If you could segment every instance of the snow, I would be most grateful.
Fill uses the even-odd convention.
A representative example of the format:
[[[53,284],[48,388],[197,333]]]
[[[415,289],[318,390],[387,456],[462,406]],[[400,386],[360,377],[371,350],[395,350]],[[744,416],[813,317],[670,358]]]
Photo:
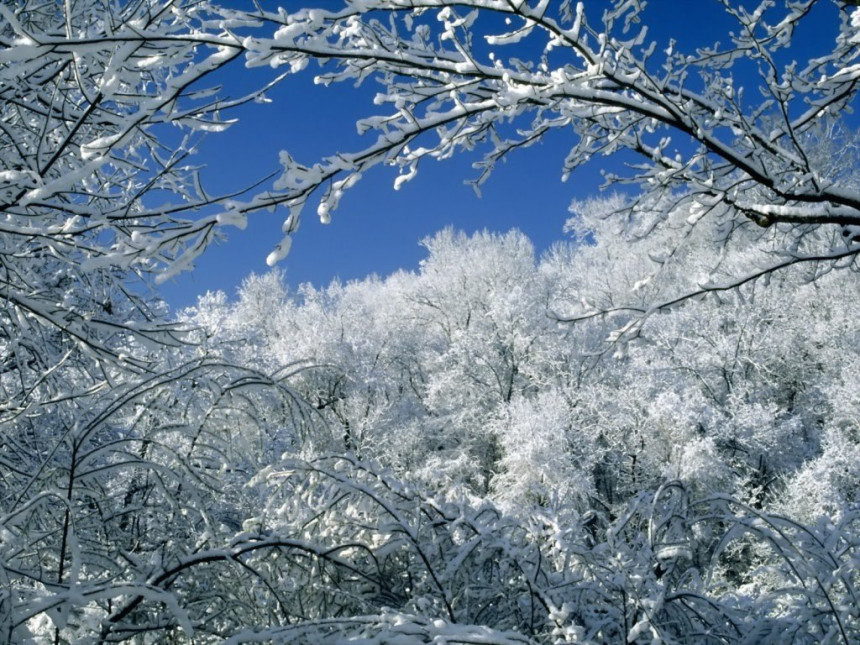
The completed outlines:
[[[541,2],[358,0],[339,9],[242,13],[194,3],[155,15],[146,2],[120,16],[107,4],[67,3],[26,22],[30,6],[0,4],[8,32],[0,68],[13,100],[3,103],[2,226],[4,249],[0,438],[4,493],[0,511],[4,637],[76,642],[109,629],[108,641],[141,629],[139,640],[162,640],[167,621],[192,636],[197,624],[237,642],[504,644],[580,639],[603,643],[629,639],[683,638],[688,625],[723,642],[748,640],[790,622],[800,639],[838,641],[837,630],[858,631],[850,578],[856,561],[857,302],[854,269],[860,204],[853,176],[831,168],[835,149],[810,145],[804,133],[851,108],[860,10],[853,10],[832,50],[809,74],[792,67],[755,79],[767,98],[759,100],[738,68],[787,44],[800,6],[760,2],[738,16],[755,23],[733,53],[686,53],[673,42],[669,62],[645,60],[663,48],[623,34],[645,15],[634,0],[619,2],[605,16],[608,34],[577,3],[575,16],[560,16],[561,3]],[[479,173],[523,147],[554,135],[575,143],[564,163],[565,174],[598,153],[639,153],[627,176],[641,191],[576,210],[575,239],[538,259],[525,236],[444,232],[425,241],[428,257],[415,272],[293,292],[274,274],[249,278],[235,303],[213,295],[175,324],[132,278],[159,283],[191,267],[222,226],[246,227],[249,212],[289,208],[268,266],[286,258],[308,201],[326,223],[367,171],[391,165],[397,190],[414,177],[422,160],[476,153]],[[232,122],[215,89],[195,86],[242,52],[247,65],[284,66],[283,83],[314,61],[333,61],[320,83],[381,81],[371,114],[357,124],[363,143],[303,166],[283,151],[281,176],[234,202],[211,201],[180,158],[195,146],[158,139],[160,133],[220,132]],[[490,66],[470,49],[472,29],[494,48]],[[698,92],[677,65],[699,67],[710,86]],[[728,558],[750,585],[738,588],[724,572]],[[177,199],[153,207],[148,182]],[[497,33],[482,22],[485,10],[507,19]]]
[[[282,261],[288,254],[292,245],[292,237],[287,234],[275,248],[274,250],[270,252],[266,259],[266,264],[271,267]]]
[[[216,222],[222,226],[228,225],[233,226],[243,231],[247,226],[247,213],[243,212],[242,213],[238,208],[226,211],[216,216]]]
[[[855,32],[850,38],[851,43],[860,44],[860,8],[854,8],[851,14],[850,23]]]

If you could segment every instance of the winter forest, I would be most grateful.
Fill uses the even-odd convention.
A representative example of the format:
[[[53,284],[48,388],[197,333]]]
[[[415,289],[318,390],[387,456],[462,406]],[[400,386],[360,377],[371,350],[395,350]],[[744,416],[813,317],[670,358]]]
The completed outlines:
[[[653,37],[646,0],[353,0],[288,2],[193,0],[3,0],[0,17],[0,643],[531,645],[558,643],[775,644],[860,643],[860,140],[854,115],[860,82],[860,6],[841,0],[705,0],[732,28],[690,49]],[[558,175],[573,178],[585,163],[606,163],[605,190],[590,196],[570,190],[571,210],[555,245],[540,254],[522,232],[461,234],[456,222],[422,241],[425,257],[416,269],[324,286],[289,287],[281,267],[306,228],[337,219],[364,175],[385,174],[402,191],[431,162],[466,156],[478,191],[501,162],[516,164],[521,148],[561,140],[569,151]],[[361,144],[308,160],[283,149],[277,174],[225,195],[203,181],[204,136],[216,137],[273,88],[309,75],[320,85],[372,87],[373,99],[354,108]],[[206,292],[193,307],[173,311],[158,295],[158,286],[192,267],[210,244],[265,217],[283,219],[282,239],[272,241],[268,273],[248,276],[238,293]],[[241,95],[220,85],[225,70],[265,72]]]

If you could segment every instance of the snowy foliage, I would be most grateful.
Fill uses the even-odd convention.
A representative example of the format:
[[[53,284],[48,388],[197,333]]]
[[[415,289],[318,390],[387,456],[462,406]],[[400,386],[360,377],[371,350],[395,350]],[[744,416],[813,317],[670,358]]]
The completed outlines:
[[[202,186],[192,159],[203,134],[227,129],[231,122],[223,113],[260,95],[264,87],[228,102],[220,99],[204,84],[209,75],[240,57],[243,51],[217,36],[215,17],[204,4],[166,1],[45,3],[37,0],[19,0],[0,5],[0,122],[2,126],[2,153],[0,157],[0,198],[4,319],[37,335],[54,335],[105,360],[146,368],[147,357],[137,343],[178,344],[182,335],[139,295],[146,290],[131,279],[136,276],[161,280],[193,266],[194,260],[225,225],[244,227],[245,217],[228,195],[210,195]],[[54,367],[58,357],[45,354],[40,344],[11,347],[8,355],[23,364],[38,361],[45,370]],[[209,206],[211,215],[201,216],[196,210]]]
[[[14,643],[604,643],[855,643],[860,632],[860,415],[858,370],[860,295],[853,270],[858,247],[857,139],[838,120],[856,102],[859,9],[842,7],[824,51],[805,65],[783,64],[795,33],[823,1],[761,2],[751,11],[720,3],[739,26],[727,47],[704,47],[691,54],[652,45],[638,25],[649,17],[642,1],[608,2],[600,28],[586,3],[494,0],[355,0],[338,9],[240,10],[177,0],[97,2],[19,0],[0,4],[0,392],[0,641]],[[144,292],[150,281],[188,268],[222,226],[244,226],[249,213],[282,203],[293,209],[269,264],[287,254],[304,204],[315,194],[324,221],[364,172],[381,163],[397,168],[396,189],[413,177],[422,161],[480,149],[478,186],[499,159],[556,131],[574,134],[565,174],[595,155],[632,151],[645,160],[631,169],[640,194],[575,201],[569,239],[539,259],[522,233],[461,235],[448,228],[424,241],[428,256],[416,271],[292,292],[277,272],[247,278],[236,301],[214,293],[174,318]],[[316,60],[331,60],[318,82],[381,80],[380,111],[358,125],[379,137],[365,149],[304,166],[283,152],[284,173],[267,192],[212,197],[189,162],[200,133],[224,130],[227,110],[260,96],[265,87],[227,103],[204,83],[209,74],[243,57],[248,65],[272,65],[280,83]],[[757,71],[763,101],[751,104],[734,77]]]
[[[233,21],[276,27],[274,34],[256,34],[243,40],[249,66],[267,65],[299,74],[314,60],[326,65],[314,78],[320,84],[374,80],[383,86],[374,99],[374,114],[357,122],[359,132],[377,135],[365,149],[340,152],[307,167],[283,151],[284,172],[266,198],[291,209],[281,247],[287,248],[305,204],[315,198],[319,217],[327,223],[347,191],[376,165],[396,167],[395,190],[411,180],[425,161],[460,154],[476,155],[476,190],[484,183],[497,163],[519,149],[552,136],[568,137],[571,147],[560,173],[565,177],[593,158],[628,152],[630,174],[606,177],[609,182],[635,184],[641,191],[616,208],[615,219],[626,213],[630,238],[663,234],[670,240],[661,257],[687,252],[687,238],[722,246],[739,230],[758,239],[767,257],[703,267],[692,286],[668,301],[647,301],[645,311],[697,293],[740,285],[762,274],[799,263],[854,267],[860,238],[860,194],[856,179],[856,147],[840,132],[839,115],[854,103],[860,71],[856,9],[839,11],[822,0],[780,3],[765,0],[748,9],[731,2],[717,2],[734,29],[687,52],[676,41],[658,42],[649,35],[646,2],[624,0],[605,3],[490,0],[360,0],[332,8],[331,3],[290,13],[263,10],[228,13]],[[806,33],[804,29],[814,19],[827,33]],[[276,250],[270,258],[274,262],[285,254]]]
[[[247,333],[248,301],[257,284],[279,279],[277,274],[250,279],[234,305],[222,306],[217,323],[227,354],[290,364],[313,357],[290,384],[319,410],[310,453],[344,454],[272,466],[255,479],[269,505],[258,526],[275,534],[316,535],[358,548],[348,566],[368,566],[360,580],[377,580],[401,548],[412,554],[397,567],[410,586],[399,590],[399,611],[473,626],[477,620],[495,630],[516,630],[537,642],[650,642],[655,638],[695,644],[707,630],[724,642],[848,642],[858,627],[854,584],[858,542],[856,405],[848,408],[858,345],[826,343],[831,330],[850,330],[860,311],[852,274],[834,271],[810,283],[803,269],[782,273],[765,286],[756,283],[649,318],[619,354],[613,319],[595,317],[571,327],[550,316],[574,292],[588,294],[582,276],[602,276],[606,295],[630,293],[626,272],[615,270],[625,242],[607,230],[588,245],[560,244],[538,262],[521,234],[462,236],[447,230],[424,242],[429,254],[417,272],[284,294],[279,305],[266,300],[267,320],[276,319],[283,334],[266,344],[265,336]],[[494,604],[498,617],[482,604],[485,566],[473,561],[490,538],[500,539],[531,582],[521,592],[510,575]],[[209,316],[208,303],[224,300],[210,293],[190,315],[201,323]],[[483,522],[481,543],[471,542],[467,527],[481,517]],[[345,603],[368,596],[338,587]],[[447,521],[463,525],[464,536],[450,536]],[[473,572],[465,579],[451,579],[452,566]],[[372,609],[360,603],[346,611],[365,616]],[[584,209],[600,213],[607,206],[596,201]],[[507,562],[501,551],[493,557],[494,567]],[[475,615],[457,605],[467,597]],[[256,340],[236,350],[238,338]],[[364,629],[346,622],[338,630]],[[469,544],[468,559],[456,549]],[[529,604],[530,620],[519,614]]]

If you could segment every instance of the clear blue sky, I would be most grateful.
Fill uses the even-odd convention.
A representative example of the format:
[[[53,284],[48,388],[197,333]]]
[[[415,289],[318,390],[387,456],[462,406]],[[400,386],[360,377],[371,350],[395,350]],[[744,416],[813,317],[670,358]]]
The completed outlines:
[[[280,265],[292,286],[308,281],[320,287],[336,277],[347,281],[374,273],[386,275],[400,268],[415,269],[423,254],[418,241],[449,224],[467,232],[485,229],[503,232],[515,227],[526,233],[540,252],[564,236],[562,230],[570,200],[596,194],[602,182],[600,169],[616,170],[621,160],[601,158],[576,172],[567,183],[561,183],[561,166],[572,140],[558,135],[516,154],[497,168],[478,196],[463,180],[474,177],[473,158],[462,156],[442,162],[424,163],[415,179],[393,192],[394,169],[377,168],[346,194],[330,225],[321,225],[309,203],[289,255]],[[357,150],[376,136],[358,137],[354,121],[375,113],[371,99],[377,88],[372,80],[359,89],[347,84],[326,88],[312,85],[313,63],[304,73],[285,82],[269,94],[271,104],[249,104],[234,114],[240,121],[224,133],[208,135],[195,162],[206,165],[204,183],[212,193],[237,189],[278,170],[278,151],[288,149],[295,159],[308,165],[339,150]],[[190,305],[205,291],[221,289],[231,296],[249,273],[268,271],[264,259],[281,238],[280,230],[287,211],[280,209],[274,213],[255,213],[244,231],[227,227],[228,241],[210,248],[197,262],[195,271],[185,273],[161,286],[160,294],[174,309]],[[649,28],[649,37],[663,47],[674,37],[684,49],[726,39],[729,23],[715,0],[651,0],[643,17]],[[799,38],[819,55],[831,44],[838,18],[835,4]],[[238,96],[241,90],[272,76],[271,70],[246,70],[238,64],[225,75],[223,95]],[[293,9],[309,3],[298,0],[281,4]]]

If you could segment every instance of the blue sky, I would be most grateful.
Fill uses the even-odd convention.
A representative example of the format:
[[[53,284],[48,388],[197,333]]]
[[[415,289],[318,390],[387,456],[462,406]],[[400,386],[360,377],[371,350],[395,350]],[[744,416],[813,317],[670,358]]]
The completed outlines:
[[[337,277],[345,281],[376,273],[384,276],[400,268],[414,269],[424,254],[418,241],[448,225],[469,232],[485,229],[502,232],[517,227],[529,236],[539,253],[564,236],[562,229],[571,200],[597,194],[602,183],[601,168],[617,171],[620,158],[601,158],[578,170],[566,184],[561,182],[561,165],[573,139],[555,136],[516,154],[498,168],[482,189],[481,199],[463,181],[477,174],[471,167],[474,156],[422,164],[417,177],[397,192],[392,190],[394,171],[384,167],[366,175],[356,187],[347,192],[330,224],[322,226],[308,207],[290,253],[280,265],[292,287],[307,281],[321,287]],[[205,164],[204,183],[212,193],[235,190],[278,170],[278,151],[287,148],[295,159],[308,165],[339,150],[356,150],[371,140],[357,136],[354,121],[374,113],[371,99],[376,90],[373,80],[356,89],[350,85],[316,86],[312,83],[313,64],[303,74],[288,79],[269,94],[272,104],[248,104],[232,115],[240,121],[223,133],[208,135],[195,162]],[[244,231],[227,228],[228,241],[212,247],[197,261],[195,270],[180,275],[161,286],[160,294],[174,309],[190,305],[205,291],[221,289],[231,296],[249,273],[268,271],[264,259],[281,238],[280,228],[287,211],[280,209],[274,213],[255,213]],[[663,47],[670,37],[678,40],[682,48],[711,44],[716,38],[725,41],[729,23],[715,0],[652,0],[642,17],[649,26],[649,37]],[[238,97],[242,90],[271,76],[271,70],[246,70],[237,64],[223,76],[223,95]],[[831,5],[825,14],[826,22],[811,23],[808,33],[796,36],[821,54],[830,45],[836,26],[836,7]],[[285,4],[294,9],[307,3],[299,0]]]

